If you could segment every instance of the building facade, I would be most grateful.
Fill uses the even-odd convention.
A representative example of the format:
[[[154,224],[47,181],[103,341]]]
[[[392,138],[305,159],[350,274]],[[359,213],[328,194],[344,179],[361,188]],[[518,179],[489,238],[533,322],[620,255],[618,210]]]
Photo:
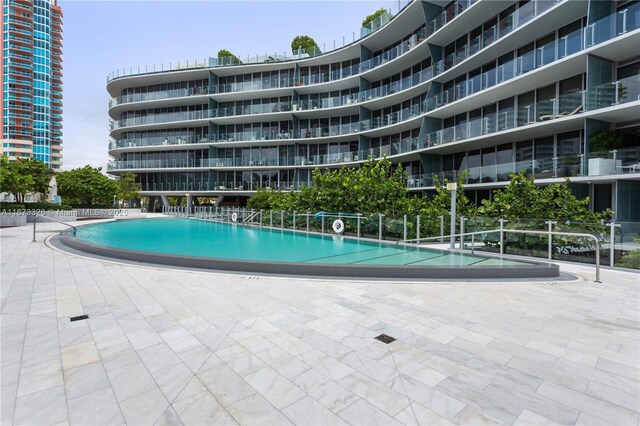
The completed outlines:
[[[2,153],[12,159],[31,157],[42,161],[55,170],[62,167],[62,11],[55,0],[3,0],[2,25],[2,122],[1,145]]]
[[[239,64],[206,63],[109,78],[111,132],[109,173],[136,172],[143,195],[167,201],[166,196],[217,196],[221,200],[241,202],[261,187],[288,190],[310,184],[313,169],[355,166],[367,159],[385,157],[407,170],[409,191],[426,194],[434,189],[434,180],[453,179],[465,171],[468,196],[477,202],[491,196],[491,190],[509,183],[509,173],[524,171],[542,185],[570,178],[572,189],[578,196],[591,196],[593,209],[613,208],[618,220],[640,220],[640,37],[640,3],[636,1],[531,0],[517,1],[462,0],[457,1],[411,0],[380,29],[346,46],[320,55],[290,59],[266,57]]]

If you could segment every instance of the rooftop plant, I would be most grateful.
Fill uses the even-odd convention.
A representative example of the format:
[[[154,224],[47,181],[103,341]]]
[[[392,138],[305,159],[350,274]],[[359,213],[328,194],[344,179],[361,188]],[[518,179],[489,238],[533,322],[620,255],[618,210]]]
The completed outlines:
[[[382,8],[376,10],[373,14],[367,15],[365,19],[362,22],[362,27],[367,27],[371,22],[375,20],[379,17],[388,13],[386,9]]]
[[[242,64],[242,61],[235,55],[229,51],[225,49],[221,49],[220,51],[219,49],[217,56],[219,60],[225,58],[231,58],[228,62],[235,64]]]
[[[299,35],[294,37],[291,43],[292,54],[299,53],[301,49],[309,55],[309,56],[313,56],[322,53],[314,39],[307,35]]]

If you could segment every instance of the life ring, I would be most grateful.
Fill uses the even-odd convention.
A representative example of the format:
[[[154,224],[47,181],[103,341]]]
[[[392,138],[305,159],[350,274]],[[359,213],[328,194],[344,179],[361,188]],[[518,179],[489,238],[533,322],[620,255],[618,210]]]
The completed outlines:
[[[234,212],[233,214],[232,212],[231,219],[233,222],[237,222],[238,217],[237,213]]]
[[[343,232],[345,227],[343,221],[339,219],[338,219],[334,221],[332,225],[332,228],[335,233],[340,234]]]

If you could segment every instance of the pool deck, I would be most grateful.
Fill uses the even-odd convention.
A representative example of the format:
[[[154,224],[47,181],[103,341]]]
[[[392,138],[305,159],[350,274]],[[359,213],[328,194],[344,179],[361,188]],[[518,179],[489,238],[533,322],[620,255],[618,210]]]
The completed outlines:
[[[1,424],[374,424],[639,424],[640,280],[638,273],[602,269],[602,284],[593,283],[594,267],[562,264],[560,270],[578,275],[577,280],[561,280],[392,283],[238,275],[121,264],[64,254],[43,243],[49,233],[39,231],[36,243],[31,243],[32,227],[0,229],[1,257]],[[373,339],[383,333],[398,339],[388,345]],[[63,229],[61,224],[38,224],[38,231]],[[90,319],[70,322],[69,317],[85,314]]]

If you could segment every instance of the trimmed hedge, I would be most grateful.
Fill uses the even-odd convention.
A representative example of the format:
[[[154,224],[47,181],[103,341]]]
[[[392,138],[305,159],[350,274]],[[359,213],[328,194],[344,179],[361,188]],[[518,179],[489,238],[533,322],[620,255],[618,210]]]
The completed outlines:
[[[37,210],[44,210],[48,211],[53,210],[72,210],[71,206],[64,204],[59,205],[50,203],[0,203],[0,211],[14,211]]]

